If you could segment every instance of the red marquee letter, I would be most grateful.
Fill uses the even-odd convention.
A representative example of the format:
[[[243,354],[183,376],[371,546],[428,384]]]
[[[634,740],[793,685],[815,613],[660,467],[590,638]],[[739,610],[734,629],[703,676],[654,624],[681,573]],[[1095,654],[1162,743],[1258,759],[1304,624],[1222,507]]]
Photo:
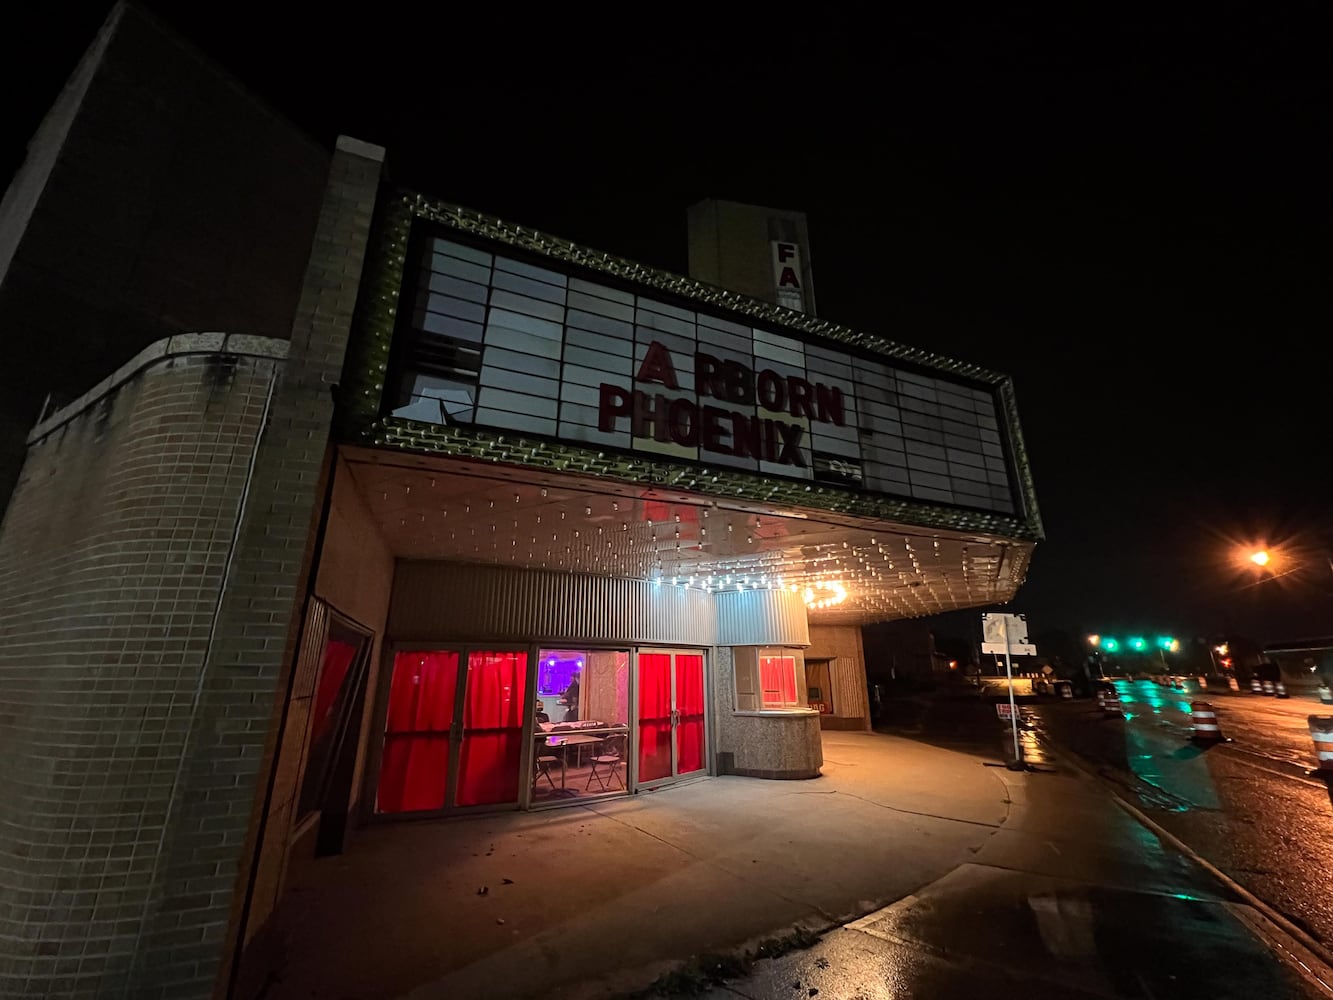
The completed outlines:
[[[668,351],[661,343],[654,341],[649,346],[636,378],[640,382],[657,382],[673,390],[678,390],[677,377]]]

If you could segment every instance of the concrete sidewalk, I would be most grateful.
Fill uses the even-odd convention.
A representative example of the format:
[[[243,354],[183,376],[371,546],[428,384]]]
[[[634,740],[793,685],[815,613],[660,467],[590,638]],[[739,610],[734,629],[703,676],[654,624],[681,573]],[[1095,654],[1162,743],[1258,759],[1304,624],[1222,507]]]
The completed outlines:
[[[979,758],[888,736],[825,732],[823,777],[792,783],[721,776],[658,792],[559,810],[377,826],[359,834],[344,855],[321,861],[296,874],[279,916],[288,948],[265,997],[412,998],[605,996],[651,983],[657,974],[699,952],[724,950],[796,927],[826,929],[900,899],[974,859],[1007,820],[1010,793],[1000,769],[985,767]]]

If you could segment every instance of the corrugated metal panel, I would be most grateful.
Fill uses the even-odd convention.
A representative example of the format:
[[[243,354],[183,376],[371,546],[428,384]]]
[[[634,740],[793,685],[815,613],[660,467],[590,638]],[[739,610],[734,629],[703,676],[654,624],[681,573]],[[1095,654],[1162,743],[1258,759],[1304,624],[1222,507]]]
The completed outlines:
[[[643,581],[429,561],[398,562],[388,624],[389,638],[399,641],[497,641],[570,640],[676,644],[706,646],[716,645],[716,616],[711,595],[703,591]]]
[[[786,591],[729,591],[716,594],[718,646],[777,645],[808,646],[810,642],[805,603],[799,594]]]
[[[857,658],[839,657],[832,661],[830,668],[831,679],[834,696],[834,714],[840,717],[869,718],[869,708],[865,672]]]

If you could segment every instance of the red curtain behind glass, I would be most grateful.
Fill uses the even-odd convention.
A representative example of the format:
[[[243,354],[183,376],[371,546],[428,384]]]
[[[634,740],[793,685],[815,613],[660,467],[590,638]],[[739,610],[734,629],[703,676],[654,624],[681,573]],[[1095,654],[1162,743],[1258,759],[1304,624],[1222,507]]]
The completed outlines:
[[[459,806],[517,802],[523,727],[531,704],[527,696],[526,652],[473,652],[469,654],[464,707],[463,732],[456,802]]]
[[[314,701],[311,743],[315,744],[323,737],[332,721],[333,708],[349,669],[358,649],[356,645],[330,638],[326,645],[322,670]]]
[[[656,653],[641,653],[638,658],[639,672],[639,781],[646,782],[671,775],[671,725],[670,721],[671,701],[671,683],[670,654]]]
[[[450,651],[399,653],[395,656],[376,806],[380,812],[389,813],[441,809],[444,804],[449,762],[449,732],[454,716],[459,660],[458,653]]]
[[[685,774],[705,768],[704,695],[704,671],[702,654],[675,654],[677,711],[680,715],[677,728],[678,774]]]
[[[795,660],[791,657],[760,657],[761,683],[765,707],[789,707],[796,704]],[[774,695],[775,691],[778,701],[773,701]]]

